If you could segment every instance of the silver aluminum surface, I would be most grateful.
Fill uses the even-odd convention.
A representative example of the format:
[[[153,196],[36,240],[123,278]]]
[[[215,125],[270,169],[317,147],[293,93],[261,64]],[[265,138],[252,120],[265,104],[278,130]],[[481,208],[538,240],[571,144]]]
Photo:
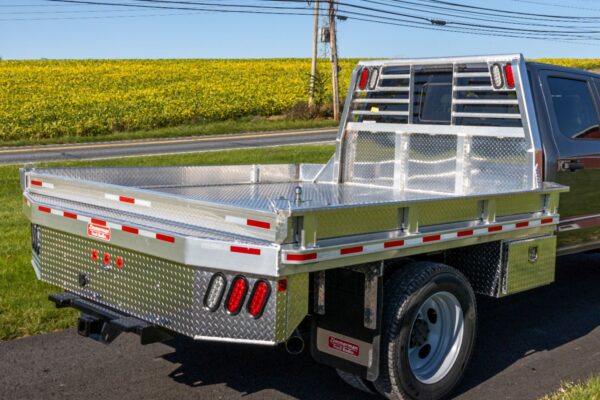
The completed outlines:
[[[503,193],[536,189],[542,185],[535,159],[536,151],[541,150],[539,134],[533,111],[532,97],[522,55],[494,55],[488,56],[401,60],[361,61],[354,73],[347,98],[346,109],[351,111],[344,115],[336,144],[333,181],[364,183],[369,182],[373,186],[392,186],[399,190],[427,187],[428,192],[462,195],[474,193]],[[434,66],[451,71],[453,86],[451,124],[429,125],[413,124],[414,94],[413,82],[417,72]],[[489,67],[495,63],[511,64],[515,80],[515,89],[504,87],[497,90],[492,87]],[[377,87],[360,90],[356,84],[358,73],[364,67],[381,70]],[[405,118],[405,123],[378,122],[368,119],[374,116]],[[405,108],[380,109],[379,105],[397,105],[406,104]],[[404,69],[403,73],[385,73],[386,68]],[[507,124],[493,122],[490,127],[485,120],[507,120]],[[478,107],[476,111],[460,111],[458,107]],[[411,167],[406,158],[421,162]],[[381,98],[384,93],[398,93],[389,98]],[[430,144],[420,145],[428,141],[423,135],[431,136]],[[393,134],[406,136],[392,141]],[[465,136],[472,138],[466,142],[457,138]],[[394,169],[400,176],[392,177]],[[433,166],[438,161],[446,165]],[[431,174],[430,168],[438,169]]]
[[[308,273],[287,278],[287,290],[278,292],[278,283],[275,279],[246,274],[249,284],[249,290],[240,314],[230,316],[224,306],[226,294],[215,313],[204,308],[203,300],[211,278],[215,272],[158,258],[50,229],[41,226],[41,248],[39,257],[33,259],[42,280],[98,303],[188,336],[202,338],[239,340],[274,344],[286,340],[308,312]],[[254,318],[246,311],[252,286],[260,279],[266,280],[272,289],[265,310],[260,318]],[[84,287],[79,286],[78,277],[81,272],[87,274],[90,283]],[[223,272],[228,282],[227,291],[235,273]],[[110,254],[111,261],[109,265],[104,264],[102,256],[106,253]],[[117,257],[123,257],[123,268],[117,268],[115,262]],[[95,262],[91,257],[92,248],[98,251],[99,259]]]

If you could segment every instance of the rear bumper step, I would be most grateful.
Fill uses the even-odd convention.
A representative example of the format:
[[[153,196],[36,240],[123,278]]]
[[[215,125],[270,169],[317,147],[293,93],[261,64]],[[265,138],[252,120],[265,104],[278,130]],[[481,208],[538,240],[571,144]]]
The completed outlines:
[[[171,333],[163,328],[155,326],[147,322],[134,317],[119,313],[85,299],[75,294],[67,292],[61,292],[49,295],[49,300],[55,303],[57,308],[63,308],[70,307],[79,310],[81,314],[78,321],[78,334],[108,344],[110,343],[123,332],[130,333],[134,333],[140,336],[141,344],[144,345],[171,339],[173,337]]]

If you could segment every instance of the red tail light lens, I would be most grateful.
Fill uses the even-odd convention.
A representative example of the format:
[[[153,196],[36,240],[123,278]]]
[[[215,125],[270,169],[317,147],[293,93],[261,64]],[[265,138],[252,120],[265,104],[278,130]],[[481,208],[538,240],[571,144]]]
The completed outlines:
[[[361,73],[359,83],[359,89],[361,90],[365,90],[366,87],[369,79],[369,70],[368,68],[364,68]]]
[[[242,276],[236,276],[232,282],[231,288],[227,300],[226,307],[228,312],[232,315],[238,314],[242,306],[246,296],[248,289],[248,284],[246,279]]]
[[[208,310],[212,312],[216,311],[221,303],[225,290],[227,282],[225,277],[222,274],[218,273],[211,278],[204,299],[204,307]]]
[[[270,286],[267,282],[263,280],[258,280],[255,284],[251,294],[250,299],[248,306],[248,312],[255,318],[259,318],[263,312],[269,297],[271,291]]]
[[[507,87],[511,88],[511,89],[515,87],[515,84],[513,72],[511,64],[507,64],[504,66],[504,70],[506,79],[506,83]]]

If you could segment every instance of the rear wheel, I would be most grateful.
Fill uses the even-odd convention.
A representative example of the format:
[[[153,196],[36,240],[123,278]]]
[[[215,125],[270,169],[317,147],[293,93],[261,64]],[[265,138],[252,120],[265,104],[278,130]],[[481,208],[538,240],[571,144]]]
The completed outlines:
[[[408,265],[391,276],[385,286],[380,371],[375,387],[383,395],[391,399],[438,399],[448,394],[461,379],[471,354],[475,338],[476,324],[476,306],[474,294],[466,278],[458,271],[446,265],[429,262],[416,262]]]

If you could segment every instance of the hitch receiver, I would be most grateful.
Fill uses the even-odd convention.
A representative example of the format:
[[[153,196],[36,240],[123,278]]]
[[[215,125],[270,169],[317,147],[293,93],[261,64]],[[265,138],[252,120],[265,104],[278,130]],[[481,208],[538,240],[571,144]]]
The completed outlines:
[[[121,333],[125,332],[134,333],[140,336],[141,344],[144,345],[171,339],[173,336],[166,330],[134,317],[124,315],[82,298],[78,295],[66,292],[63,292],[49,295],[49,300],[55,303],[57,308],[62,308],[71,307],[79,310],[81,314],[78,320],[77,332],[81,335],[103,343],[108,344],[115,340]]]

